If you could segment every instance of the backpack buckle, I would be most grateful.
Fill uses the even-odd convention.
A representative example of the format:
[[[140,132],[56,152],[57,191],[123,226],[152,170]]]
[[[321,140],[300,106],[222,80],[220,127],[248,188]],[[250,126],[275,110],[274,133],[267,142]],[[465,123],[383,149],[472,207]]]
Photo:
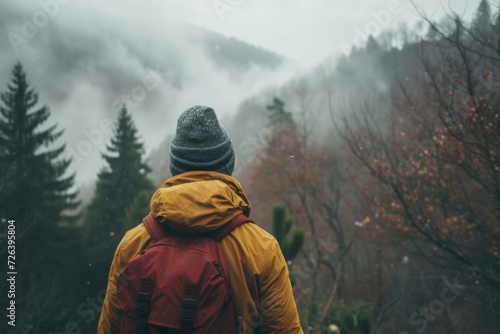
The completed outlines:
[[[181,317],[181,321],[186,322],[192,323],[194,320],[195,314],[195,310],[197,306],[197,300],[187,298],[183,300],[182,305]]]
[[[135,311],[138,316],[146,317],[149,313],[150,307],[149,308],[150,298],[150,294],[140,292],[137,297],[137,302]]]

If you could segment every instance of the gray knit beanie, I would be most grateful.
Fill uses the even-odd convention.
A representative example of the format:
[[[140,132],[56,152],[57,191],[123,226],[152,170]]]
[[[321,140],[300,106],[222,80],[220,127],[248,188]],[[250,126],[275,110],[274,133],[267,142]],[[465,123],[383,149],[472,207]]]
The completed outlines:
[[[215,171],[231,175],[234,169],[235,155],[231,140],[225,129],[221,126],[213,109],[209,107],[196,105],[183,112],[179,118],[177,124],[176,133],[171,142],[170,147],[170,169],[172,176],[185,172],[194,170]]]

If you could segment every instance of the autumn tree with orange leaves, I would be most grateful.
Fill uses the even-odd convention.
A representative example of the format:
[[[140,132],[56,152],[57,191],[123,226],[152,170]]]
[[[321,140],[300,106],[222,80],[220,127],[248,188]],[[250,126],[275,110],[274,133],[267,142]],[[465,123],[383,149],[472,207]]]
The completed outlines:
[[[340,163],[332,159],[332,155],[313,143],[309,142],[303,132],[299,130],[290,111],[288,111],[283,101],[275,98],[272,104],[268,106],[271,133],[265,145],[257,153],[249,170],[248,180],[255,199],[259,201],[259,207],[269,207],[263,211],[270,212],[270,206],[280,202],[285,203],[297,223],[305,228],[308,233],[306,239],[310,241],[304,252],[303,260],[293,266],[297,279],[297,292],[303,295],[302,308],[306,314],[304,321],[316,331],[321,328],[330,306],[335,299],[341,296],[344,283],[345,260],[351,245],[340,218],[340,208],[343,180]],[[321,312],[309,312],[312,304],[320,306]],[[323,283],[327,284],[327,294],[320,288]]]
[[[418,74],[400,81],[391,99],[391,107],[383,123],[374,119],[375,110],[364,109],[355,120],[345,121],[343,129],[337,124],[345,142],[369,176],[358,180],[361,187],[369,190],[367,197],[373,206],[368,218],[360,217],[356,225],[370,235],[382,235],[403,241],[408,250],[441,268],[459,270],[472,281],[482,282],[495,305],[500,303],[500,95],[497,84],[500,72],[500,29],[493,24],[488,36],[464,25],[460,19],[455,16],[453,29],[447,32],[429,23],[441,40],[431,45],[422,42],[417,50],[423,74]]]

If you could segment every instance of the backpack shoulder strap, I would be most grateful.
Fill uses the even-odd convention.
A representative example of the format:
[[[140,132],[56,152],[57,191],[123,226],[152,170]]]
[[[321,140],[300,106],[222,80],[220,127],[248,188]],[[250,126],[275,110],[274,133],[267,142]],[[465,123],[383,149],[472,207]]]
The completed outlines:
[[[215,231],[209,234],[210,237],[216,241],[219,242],[226,236],[235,229],[243,224],[248,222],[253,223],[248,217],[241,213],[235,217],[230,221]],[[165,230],[154,218],[150,212],[142,221],[146,229],[150,235],[154,243],[155,243],[164,238],[167,237]]]
[[[242,213],[235,217],[230,221],[212,233],[211,238],[220,243],[222,239],[235,229],[240,226],[248,222],[253,223],[247,216]]]
[[[150,212],[146,217],[143,218],[142,222],[150,235],[154,243],[166,237],[167,236],[164,230],[151,214]]]

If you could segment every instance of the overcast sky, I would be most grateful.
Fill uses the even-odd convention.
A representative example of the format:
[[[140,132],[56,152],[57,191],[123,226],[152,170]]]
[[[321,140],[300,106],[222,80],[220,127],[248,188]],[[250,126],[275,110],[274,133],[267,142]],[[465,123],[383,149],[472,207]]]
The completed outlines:
[[[307,67],[314,65],[331,55],[340,54],[342,45],[353,45],[358,32],[376,33],[382,29],[393,28],[404,22],[412,27],[419,19],[411,0],[227,0],[146,0],[142,1],[124,0],[41,0],[25,6],[56,1],[62,3],[59,11],[53,20],[67,21],[83,28],[96,11],[121,19],[129,17],[135,21],[137,25],[134,30],[138,33],[150,31],[152,24],[160,32],[165,23],[177,20],[192,23],[279,53]],[[451,9],[469,19],[481,0],[414,0],[415,5],[430,17],[438,19]],[[495,1],[490,1],[493,7]],[[15,0],[6,0],[14,2],[19,3]]]
[[[270,1],[254,0],[201,0],[197,1],[164,1],[165,10],[173,10],[176,16],[226,35],[230,35],[285,55],[305,66],[314,65],[333,54],[340,54],[342,43],[353,45],[358,30],[376,32],[381,28],[394,28],[403,22],[412,27],[420,19],[411,1],[407,0],[274,0]],[[481,0],[414,0],[415,5],[431,18],[440,19],[451,9],[469,19]],[[390,16],[383,17],[383,12],[389,12]]]
[[[81,143],[88,141],[86,133],[97,130],[103,120],[116,118],[110,106],[123,94],[130,94],[152,75],[161,78],[161,84],[148,92],[135,109],[128,105],[149,152],[173,131],[176,119],[181,112],[193,104],[206,104],[214,107],[225,119],[233,115],[244,100],[265,88],[278,86],[329,58],[333,59],[351,46],[364,46],[368,34],[377,35],[381,30],[397,28],[403,22],[412,27],[420,19],[410,0],[134,0],[40,0],[34,1],[0,0],[0,92],[5,88],[13,65],[19,59],[25,67],[30,83],[39,90],[41,103],[48,104],[56,121],[66,130],[64,138],[68,148],[76,150]],[[206,57],[206,51],[183,25],[171,24],[179,21],[195,25],[235,38],[282,55],[291,61],[279,69],[253,68],[235,76]],[[481,0],[415,0],[416,5],[432,19],[439,20],[452,10],[469,20]],[[90,180],[103,163],[99,153],[105,149],[103,139],[79,165],[78,179]],[[36,20],[43,20],[35,34],[30,28]],[[13,45],[12,34],[16,34],[18,45]],[[43,12],[42,7],[50,13],[50,18]]]

